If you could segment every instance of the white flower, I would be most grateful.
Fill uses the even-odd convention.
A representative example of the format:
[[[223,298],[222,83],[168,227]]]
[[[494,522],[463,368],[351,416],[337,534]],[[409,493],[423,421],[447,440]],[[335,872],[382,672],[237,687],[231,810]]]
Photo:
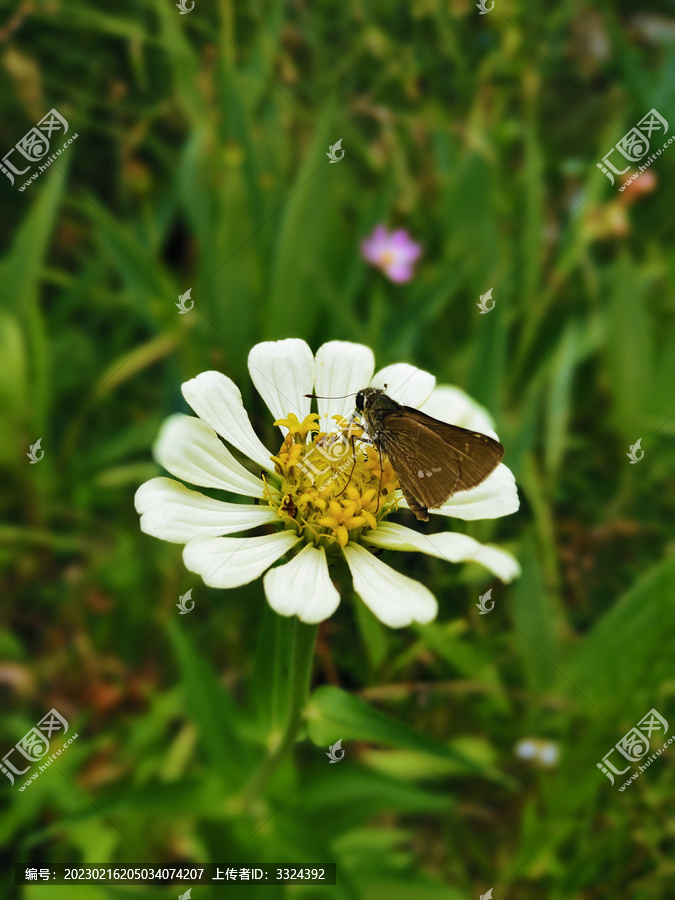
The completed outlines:
[[[559,758],[559,748],[557,744],[551,740],[536,738],[524,738],[517,743],[514,749],[515,754],[522,759],[530,760],[544,767],[553,767],[557,765]]]
[[[538,756],[538,748],[534,740],[530,739],[523,739],[516,745],[515,750],[516,755],[523,759],[532,759]]]
[[[176,413],[163,424],[154,448],[155,458],[172,476],[194,485],[257,499],[257,503],[234,503],[213,499],[170,478],[157,477],[139,487],[135,500],[143,531],[164,540],[184,544],[184,565],[214,588],[236,588],[262,576],[266,598],[276,613],[316,624],[334,613],[341,599],[329,575],[328,562],[342,553],[351,571],[355,591],[378,618],[392,628],[434,620],[438,601],[426,586],[396,571],[366,548],[380,548],[424,553],[454,562],[477,561],[505,582],[519,575],[519,564],[509,553],[461,534],[446,531],[428,536],[387,518],[405,505],[394,471],[385,456],[382,466],[376,448],[344,438],[344,429],[354,409],[354,393],[369,385],[384,387],[397,402],[422,409],[437,418],[496,437],[487,413],[457,387],[436,386],[434,376],[406,364],[391,365],[375,374],[373,351],[362,345],[336,341],[322,345],[315,358],[304,340],[292,339],[255,345],[249,354],[249,370],[254,384],[283,433],[281,449],[273,456],[255,434],[235,383],[220,372],[206,371],[182,385],[183,396],[199,418]],[[480,486],[453,496],[431,514],[468,520],[494,518],[515,512],[519,505],[514,477],[502,463]],[[229,452],[228,445],[250,459],[262,471],[260,477],[251,473]],[[318,413],[311,413],[311,400],[304,395],[314,393],[326,397],[353,396],[335,400],[318,399]],[[259,536],[240,535],[260,526],[267,526]],[[288,553],[289,561],[273,566]]]

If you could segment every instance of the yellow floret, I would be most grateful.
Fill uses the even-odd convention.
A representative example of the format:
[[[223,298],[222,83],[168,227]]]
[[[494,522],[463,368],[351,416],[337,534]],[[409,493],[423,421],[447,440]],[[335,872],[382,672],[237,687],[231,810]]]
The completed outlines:
[[[390,463],[373,447],[347,440],[353,435],[363,433],[360,425],[335,415],[340,431],[327,434],[318,430],[319,414],[312,413],[300,421],[294,412],[274,423],[288,429],[278,454],[272,458],[278,477],[274,485],[265,482],[265,499],[275,509],[285,528],[293,528],[306,542],[325,547],[344,547],[351,540],[358,540],[363,529],[376,529],[379,523],[396,505],[389,495],[399,487]]]

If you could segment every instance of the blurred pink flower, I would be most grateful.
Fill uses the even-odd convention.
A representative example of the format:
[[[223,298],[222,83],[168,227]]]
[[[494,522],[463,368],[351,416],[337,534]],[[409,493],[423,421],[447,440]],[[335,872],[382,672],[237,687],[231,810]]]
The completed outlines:
[[[388,233],[384,225],[377,225],[369,238],[364,239],[361,243],[361,251],[366,260],[382,270],[391,281],[398,283],[408,282],[413,276],[413,265],[420,256],[422,251],[421,246],[412,241],[407,232],[401,229]]]

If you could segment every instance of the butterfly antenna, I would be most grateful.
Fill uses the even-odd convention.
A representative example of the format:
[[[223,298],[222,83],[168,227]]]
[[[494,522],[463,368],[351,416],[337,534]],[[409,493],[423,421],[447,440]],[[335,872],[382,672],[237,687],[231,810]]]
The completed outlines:
[[[335,397],[321,396],[313,394],[305,394],[304,397],[311,399],[325,399],[332,400],[341,399],[345,399],[352,396],[356,396],[356,394],[360,392],[356,391],[355,392],[340,396]]]

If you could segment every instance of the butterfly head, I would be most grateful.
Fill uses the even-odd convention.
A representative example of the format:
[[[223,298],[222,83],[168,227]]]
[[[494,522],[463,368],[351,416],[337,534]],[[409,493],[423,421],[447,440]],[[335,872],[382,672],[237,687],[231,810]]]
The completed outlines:
[[[362,413],[371,431],[377,432],[389,413],[401,408],[399,404],[386,394],[385,389],[370,387],[366,387],[358,392],[356,396],[356,406],[358,411]]]

